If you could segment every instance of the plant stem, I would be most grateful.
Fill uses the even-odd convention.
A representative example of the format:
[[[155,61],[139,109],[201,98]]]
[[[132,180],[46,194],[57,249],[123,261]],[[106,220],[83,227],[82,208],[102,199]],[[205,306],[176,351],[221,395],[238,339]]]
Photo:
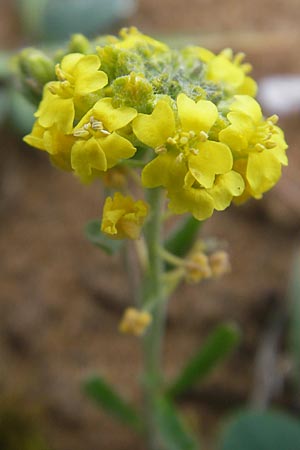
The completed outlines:
[[[141,302],[144,307],[150,302],[155,305],[152,308],[152,322],[143,339],[144,378],[145,412],[148,445],[149,450],[158,450],[155,421],[154,400],[159,393],[162,383],[162,369],[161,365],[162,349],[162,343],[164,331],[166,302],[162,279],[164,268],[164,264],[159,249],[162,237],[162,193],[160,189],[152,189],[147,191],[147,200],[151,209],[151,215],[144,229],[145,235],[145,240],[148,252],[149,264],[144,276],[141,295]]]

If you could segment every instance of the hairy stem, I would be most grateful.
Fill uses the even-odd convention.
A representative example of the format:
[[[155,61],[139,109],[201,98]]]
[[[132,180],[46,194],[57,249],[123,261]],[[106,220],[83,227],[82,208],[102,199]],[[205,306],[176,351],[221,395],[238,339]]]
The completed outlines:
[[[147,191],[147,200],[151,209],[151,215],[145,227],[145,240],[148,252],[149,263],[144,276],[142,287],[141,303],[144,307],[151,302],[152,322],[150,327],[143,339],[144,378],[143,379],[144,385],[146,426],[149,450],[158,450],[158,442],[155,423],[155,413],[153,400],[156,398],[160,391],[163,379],[162,374],[162,343],[164,332],[166,301],[162,281],[162,277],[164,270],[164,264],[159,249],[162,237],[162,193],[160,189],[152,189]]]

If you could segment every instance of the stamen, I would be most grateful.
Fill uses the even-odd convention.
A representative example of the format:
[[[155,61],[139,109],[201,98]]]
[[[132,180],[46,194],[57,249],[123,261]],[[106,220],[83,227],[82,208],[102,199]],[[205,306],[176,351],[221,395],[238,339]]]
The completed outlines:
[[[171,137],[168,137],[167,139],[167,143],[171,144],[172,145],[176,145],[177,143],[175,139]]]
[[[194,148],[190,148],[191,153],[195,154],[193,155],[198,155],[199,154],[199,150]]]
[[[235,65],[240,65],[243,60],[244,60],[246,55],[244,54],[246,53],[240,52],[236,54],[233,61]]]
[[[185,145],[187,144],[189,139],[187,138],[189,137],[184,136],[182,137],[181,137],[179,142],[181,143],[179,144]]]
[[[102,129],[98,130],[99,132],[106,136],[110,135],[111,134],[108,130]]]
[[[86,129],[82,128],[80,128],[78,129],[73,132],[73,136],[76,137],[85,137],[89,135],[89,133]]]
[[[208,134],[206,132],[202,130],[201,132],[200,130],[199,137],[201,142],[205,142],[208,138]]]
[[[158,147],[154,150],[156,154],[162,154],[167,152],[167,149],[162,145]]]
[[[272,141],[269,141],[265,143],[265,147],[268,149],[272,149],[276,147],[277,145],[276,143]]]
[[[184,159],[184,154],[181,152],[176,158],[176,160],[175,158],[176,163],[182,163]]]
[[[278,115],[275,114],[267,118],[268,123],[270,121],[273,125],[277,124],[277,123],[279,119]]]
[[[265,150],[266,148],[265,146],[260,143],[257,143],[255,146],[255,150],[259,152],[261,152]]]
[[[196,135],[196,133],[192,130],[190,130],[188,134],[189,134],[189,138],[191,139],[195,137]]]

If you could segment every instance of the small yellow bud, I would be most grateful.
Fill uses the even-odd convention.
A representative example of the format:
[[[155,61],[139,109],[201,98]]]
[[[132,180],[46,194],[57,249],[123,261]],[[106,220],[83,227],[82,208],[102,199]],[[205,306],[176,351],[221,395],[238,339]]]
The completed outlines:
[[[130,334],[135,336],[139,336],[143,335],[147,328],[150,324],[152,320],[152,316],[148,312],[144,311],[140,311],[131,307],[126,309],[122,319],[119,326],[120,333]]]
[[[209,262],[213,277],[219,277],[231,271],[231,267],[228,253],[225,251],[220,251],[222,250],[218,251],[209,256]]]
[[[196,283],[204,279],[210,278],[212,276],[212,272],[210,266],[208,257],[201,251],[197,251],[192,253],[186,262],[185,266],[186,268],[186,281],[190,283]]]
[[[109,197],[106,200],[104,205],[102,221],[101,227],[101,231],[113,239],[122,239],[126,238],[133,239],[138,239],[140,234],[141,229],[148,213],[148,206],[143,200],[135,201],[129,196],[125,197],[121,193],[116,192],[113,198]]]

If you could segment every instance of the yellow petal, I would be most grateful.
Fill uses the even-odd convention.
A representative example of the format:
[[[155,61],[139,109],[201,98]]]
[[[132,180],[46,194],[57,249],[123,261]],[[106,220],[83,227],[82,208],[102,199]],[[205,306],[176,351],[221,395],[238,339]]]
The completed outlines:
[[[279,179],[281,175],[281,165],[277,158],[273,154],[267,150],[257,153],[253,153],[249,154],[246,175],[248,182],[251,188],[255,194],[260,194],[265,192],[275,185]]]
[[[215,209],[219,210],[219,211],[223,210],[229,206],[234,196],[236,197],[242,195],[245,185],[242,176],[238,173],[234,171],[231,171],[225,174],[217,176],[215,183],[212,189],[208,190],[214,201]]]
[[[72,148],[71,159],[71,163],[72,167],[76,173],[84,181],[88,181],[92,174],[92,168],[102,171],[107,171],[107,163],[106,158],[104,152],[95,138],[91,138],[86,141],[80,140],[75,143]]]
[[[233,87],[237,87],[241,85],[244,79],[244,73],[242,69],[231,62],[226,57],[222,55],[218,55],[210,61],[208,63],[207,78],[212,81],[217,82],[223,82],[233,86]]]
[[[166,101],[161,100],[156,105],[151,115],[144,114],[140,114],[133,120],[133,130],[138,139],[150,147],[155,148],[160,146],[165,143],[168,138],[174,136],[175,132],[175,122],[173,110]]]
[[[210,189],[214,183],[215,175],[219,174],[223,174],[231,170],[233,162],[232,154],[228,146],[219,142],[209,141],[199,144],[199,155],[191,155],[188,162],[190,171],[197,181],[203,186]]]
[[[69,133],[73,130],[73,123],[75,115],[75,110],[72,98],[62,98],[47,91],[36,114],[36,118],[38,116],[40,125],[45,128],[51,128],[55,123],[62,132]]]
[[[196,132],[204,131],[207,132],[212,126],[215,122],[218,116],[218,111],[216,106],[212,102],[204,100],[201,100],[196,103],[191,99],[182,93],[178,95],[177,100],[178,112],[182,127],[186,131],[192,130]]]
[[[172,152],[167,152],[167,153],[159,155],[146,165],[142,172],[142,183],[145,187],[152,188],[160,186],[168,187],[170,189],[179,189],[183,186],[184,180],[187,170],[185,163],[177,160],[177,155]]]
[[[114,132],[110,135],[106,137],[97,139],[98,142],[106,156],[107,168],[111,168],[121,161],[121,160],[130,158],[136,153],[136,148],[126,139]]]
[[[137,115],[136,109],[129,107],[125,107],[115,108],[112,106],[112,102],[111,98],[105,98],[101,99],[94,105],[92,113],[96,119],[102,121],[105,129],[111,132],[121,128],[125,126],[133,120]]]
[[[63,58],[60,64],[61,70],[66,73],[68,73],[72,75],[76,75],[74,73],[75,67],[80,60],[85,56],[80,53],[70,53]]]
[[[254,79],[248,76],[246,76],[242,84],[237,90],[237,94],[246,95],[253,97],[255,97],[257,93],[257,88],[258,90],[257,84]]]
[[[191,188],[189,189],[183,189],[177,192],[170,192],[168,195],[170,201],[168,206],[170,210],[176,214],[181,214],[189,212],[198,220],[204,220],[211,216],[213,212],[214,208],[214,202],[211,196],[207,193],[205,189],[197,189]]]
[[[259,123],[262,117],[262,113],[261,108],[257,101],[253,98],[248,95],[235,95],[234,98],[234,102],[230,105],[230,110],[236,112],[240,112],[247,115],[252,119],[255,124]]]
[[[237,152],[244,150],[248,148],[248,144],[251,137],[255,130],[255,126],[251,118],[247,115],[241,112],[230,112],[227,116],[231,124],[219,133],[219,140],[224,143],[228,145],[231,149]]]

